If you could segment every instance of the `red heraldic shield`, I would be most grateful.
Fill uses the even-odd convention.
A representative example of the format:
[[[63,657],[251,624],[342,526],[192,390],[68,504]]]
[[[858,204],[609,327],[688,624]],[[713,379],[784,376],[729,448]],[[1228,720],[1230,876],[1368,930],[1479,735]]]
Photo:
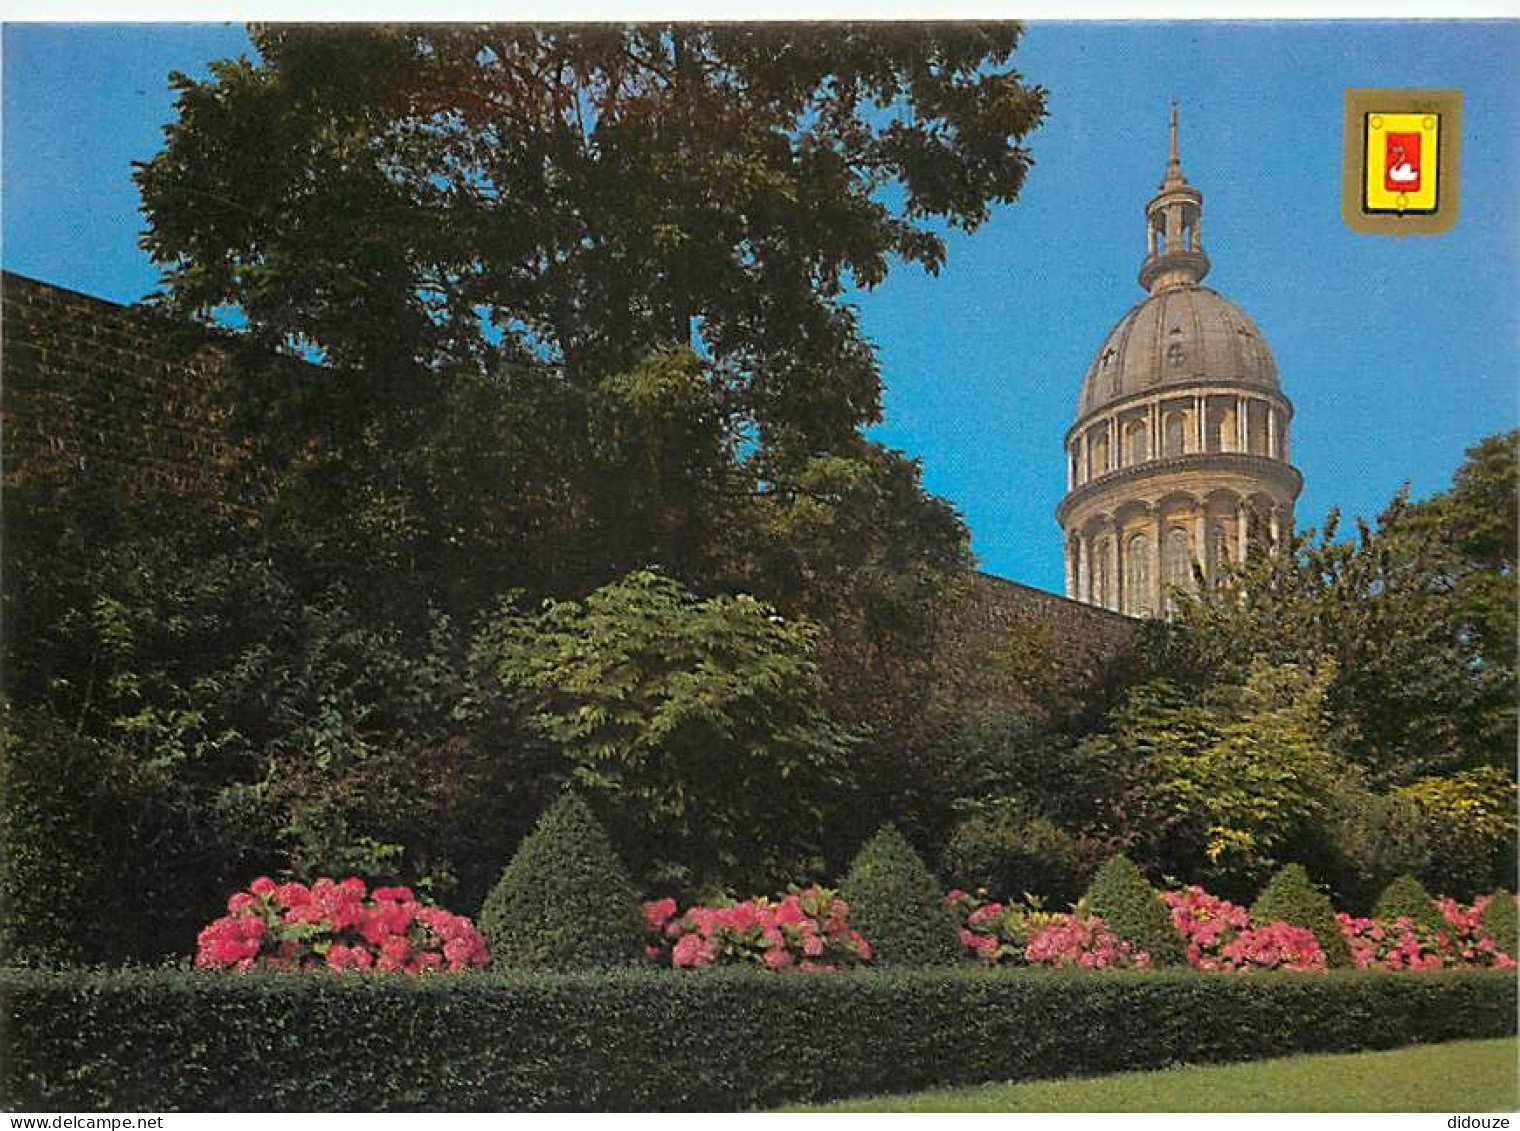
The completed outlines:
[[[1390,132],[1385,135],[1384,187],[1389,192],[1410,193],[1419,192],[1421,184],[1422,135],[1417,132]]]

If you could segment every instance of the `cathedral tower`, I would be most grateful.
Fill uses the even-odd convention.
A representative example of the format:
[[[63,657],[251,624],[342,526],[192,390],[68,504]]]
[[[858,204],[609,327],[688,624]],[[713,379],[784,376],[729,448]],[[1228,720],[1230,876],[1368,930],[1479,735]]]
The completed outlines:
[[[1065,535],[1067,596],[1135,616],[1163,615],[1169,589],[1214,580],[1225,562],[1246,556],[1252,546],[1277,541],[1290,526],[1302,479],[1288,461],[1291,404],[1280,389],[1275,362],[1258,329],[1240,309],[1201,283],[1211,266],[1201,240],[1203,197],[1181,172],[1176,103],[1172,104],[1168,164],[1158,192],[1146,207],[1146,251],[1138,277],[1148,296],[1121,318],[1099,349],[1081,384],[1075,422],[1066,435],[1068,490],[1056,513]]]

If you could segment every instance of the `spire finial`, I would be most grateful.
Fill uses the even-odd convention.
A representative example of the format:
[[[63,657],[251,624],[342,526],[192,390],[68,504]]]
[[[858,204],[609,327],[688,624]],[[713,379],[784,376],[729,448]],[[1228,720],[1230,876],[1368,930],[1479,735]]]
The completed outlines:
[[[1178,102],[1175,97],[1171,99],[1170,110],[1169,151],[1167,168],[1162,188],[1188,183],[1182,171],[1180,163],[1178,141]]]

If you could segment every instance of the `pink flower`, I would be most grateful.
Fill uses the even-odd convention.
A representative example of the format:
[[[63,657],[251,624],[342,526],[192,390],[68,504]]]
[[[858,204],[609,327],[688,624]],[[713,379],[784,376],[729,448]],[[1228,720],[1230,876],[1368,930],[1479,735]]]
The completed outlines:
[[[791,965],[793,960],[790,954],[782,948],[771,948],[765,952],[763,960],[766,966],[772,969],[781,969]]]
[[[652,932],[659,932],[666,923],[675,915],[677,908],[676,901],[672,898],[667,897],[658,901],[647,902],[642,905],[647,929]]]
[[[262,876],[255,879],[249,886],[249,891],[256,895],[268,895],[273,893],[278,888],[273,880],[266,876]]]

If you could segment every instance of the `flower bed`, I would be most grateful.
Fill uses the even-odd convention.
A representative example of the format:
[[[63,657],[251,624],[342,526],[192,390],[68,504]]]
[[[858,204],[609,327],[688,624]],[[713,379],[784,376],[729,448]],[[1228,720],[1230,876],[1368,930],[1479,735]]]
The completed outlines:
[[[1100,969],[1126,967],[1150,967],[1150,955],[1117,938],[1099,918],[1081,913],[1048,912],[1035,905],[1022,906],[988,901],[954,889],[946,897],[957,926],[960,942],[966,951],[988,965],[1013,964],[1047,965],[1059,968]]]
[[[317,969],[419,974],[446,971],[456,972],[485,965],[489,959],[485,944],[469,919],[419,901],[406,887],[380,887],[369,893],[363,880],[353,877],[338,881],[320,877],[309,887],[300,883],[277,884],[263,876],[228,900],[227,915],[212,922],[197,937],[196,967],[229,969],[242,973],[258,968],[289,971]]]
[[[1189,966],[1202,971],[1242,972],[1254,970],[1324,971],[1327,967],[1327,958],[1311,930],[1279,921],[1252,926],[1248,910],[1193,886],[1178,892],[1167,892],[1163,896],[1172,914],[1172,921],[1183,940]]]
[[[833,890],[816,886],[794,890],[776,900],[760,897],[720,906],[692,906],[678,916],[676,900],[667,898],[642,905],[649,937],[645,952],[647,958],[660,965],[689,969],[719,965],[755,965],[774,970],[794,969],[806,972],[832,972],[867,962],[873,955],[869,943],[848,924],[848,906]]]

